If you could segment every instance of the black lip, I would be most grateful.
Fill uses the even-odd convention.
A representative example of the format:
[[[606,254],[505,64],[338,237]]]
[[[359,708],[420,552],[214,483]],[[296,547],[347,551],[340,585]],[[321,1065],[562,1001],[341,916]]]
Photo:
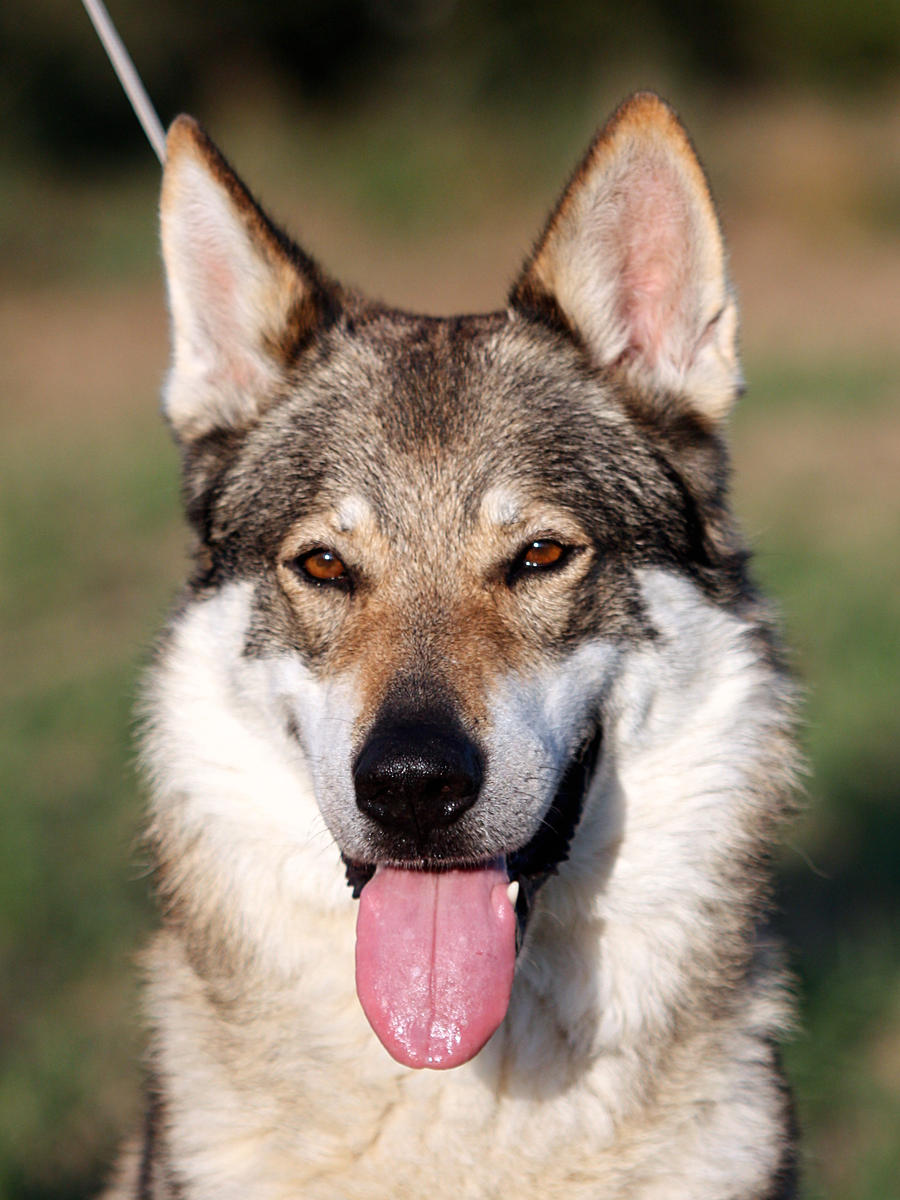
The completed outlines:
[[[507,862],[511,878],[527,878],[538,880],[553,874],[560,863],[566,860],[573,836],[582,810],[587,788],[596,766],[602,740],[602,728],[598,725],[581,744],[571,760],[558,787],[552,803],[542,821],[540,828],[526,845],[508,855]]]
[[[583,810],[584,802],[597,765],[603,740],[602,727],[598,722],[579,746],[561,780],[553,800],[538,830],[528,843],[505,856],[510,880],[519,882],[516,910],[518,926],[517,947],[521,945],[534,899],[540,888],[567,859],[572,840]],[[363,888],[375,873],[376,865],[352,860],[342,855],[347,879],[354,898],[358,899]],[[417,869],[438,870],[476,864],[421,864]]]
[[[517,930],[517,948],[521,946],[535,897],[541,886],[558,871],[559,866],[567,860],[571,844],[584,807],[584,802],[598,762],[603,738],[602,726],[598,722],[581,744],[565,772],[553,800],[537,832],[525,846],[507,856],[507,868],[511,880],[518,880],[520,885],[516,902]]]
[[[353,899],[358,899],[364,887],[374,875],[376,868],[375,864],[360,863],[352,860],[342,853],[341,857],[344,864],[347,883],[351,887]]]

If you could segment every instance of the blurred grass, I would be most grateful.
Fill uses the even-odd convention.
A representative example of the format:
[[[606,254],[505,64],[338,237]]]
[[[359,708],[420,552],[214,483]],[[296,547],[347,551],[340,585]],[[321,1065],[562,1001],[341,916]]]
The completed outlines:
[[[807,688],[806,742],[812,766],[807,813],[791,836],[781,861],[780,922],[791,945],[802,996],[801,1031],[786,1048],[786,1065],[797,1091],[806,1160],[806,1197],[833,1200],[883,1200],[896,1194],[900,1170],[900,785],[898,649],[900,645],[900,490],[896,485],[900,429],[900,362],[750,364],[751,389],[737,417],[735,433],[738,503],[757,545],[757,575],[783,611],[787,639]]]
[[[150,643],[181,576],[184,538],[178,513],[176,456],[156,415],[155,392],[166,357],[154,227],[155,173],[150,169],[71,183],[3,160],[0,177],[0,278],[11,285],[0,304],[5,344],[0,360],[0,710],[0,977],[9,982],[0,992],[0,1200],[67,1200],[93,1191],[137,1105],[139,1045],[133,954],[153,916],[136,837],[141,805],[133,770],[132,703]],[[808,814],[791,835],[781,865],[781,920],[793,948],[803,1003],[802,1030],[785,1052],[806,1132],[807,1200],[886,1200],[900,1177],[900,757],[897,737],[900,492],[900,358],[892,344],[873,348],[865,315],[873,274],[859,267],[831,325],[819,323],[805,348],[793,345],[789,319],[765,342],[751,340],[747,373],[751,388],[734,421],[737,503],[758,553],[756,572],[783,611],[787,636],[809,690],[807,742],[813,767]],[[307,114],[293,125],[275,97],[261,96],[255,118],[221,115],[222,140],[245,174],[330,268],[397,301],[436,309],[497,304],[556,187],[579,151],[590,118],[549,112],[523,125],[502,114],[422,116],[409,98],[356,121]],[[802,219],[784,153],[775,190],[761,177],[756,147],[770,142],[771,113],[737,146],[729,123],[697,131],[712,163],[723,146],[725,196],[736,196],[732,233],[750,337],[793,282],[773,266],[754,284],[755,242],[744,237],[758,213],[740,210],[741,183],[750,173],[756,200],[769,217],[774,195],[783,197],[790,223]],[[850,246],[896,176],[875,163],[879,188],[858,187],[860,212],[826,212],[829,239]],[[835,145],[856,146],[847,131],[827,144],[830,171],[846,174],[855,150],[834,164]],[[811,272],[798,326],[820,301],[818,275]],[[875,250],[890,264],[891,244],[878,242]],[[816,130],[832,128],[818,112]]]
[[[140,813],[133,771],[131,703],[138,667],[171,594],[175,562],[177,490],[173,455],[153,415],[153,396],[147,395],[147,414],[124,428],[100,424],[48,438],[45,430],[9,431],[4,440],[0,478],[0,573],[3,613],[0,745],[2,836],[0,843],[0,962],[7,985],[0,994],[0,1196],[87,1195],[134,1105],[139,1043],[135,1035],[132,955],[150,910],[135,843]]]

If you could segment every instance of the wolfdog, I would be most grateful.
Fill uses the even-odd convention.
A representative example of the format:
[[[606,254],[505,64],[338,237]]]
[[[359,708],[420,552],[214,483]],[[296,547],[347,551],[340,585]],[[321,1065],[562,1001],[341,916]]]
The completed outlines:
[[[185,505],[196,543],[192,575],[159,646],[145,698],[144,758],[153,798],[149,829],[164,917],[146,961],[149,1034],[147,1122],[125,1152],[109,1197],[154,1200],[376,1200],[389,1197],[772,1200],[796,1195],[791,1108],[777,1053],[792,1010],[778,948],[766,931],[771,846],[792,803],[794,690],[727,502],[726,417],[741,388],[736,315],[719,224],[704,174],[678,118],[655,94],[634,95],[591,143],[499,313],[441,319],[399,312],[337,284],[271,222],[199,125],[180,116],[169,130],[161,210],[174,353],[164,408],[183,456]]]

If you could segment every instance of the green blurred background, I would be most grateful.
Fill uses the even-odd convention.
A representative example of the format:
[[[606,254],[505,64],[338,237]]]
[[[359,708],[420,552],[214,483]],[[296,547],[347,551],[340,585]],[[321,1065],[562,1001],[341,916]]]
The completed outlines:
[[[900,637],[900,5],[897,0],[639,0],[635,3],[516,0],[218,0],[113,0],[113,12],[166,122],[183,107],[201,118],[270,208],[334,272],[394,302],[435,312],[496,306],[595,125],[634,87],[654,86],[675,104],[694,133],[719,198],[743,308],[748,392],[734,421],[738,508],[758,549],[758,573],[779,604],[808,691],[809,813],[790,833],[780,864],[779,920],[792,944],[803,1018],[786,1052],[805,1131],[807,1198],[886,1200],[900,1196],[900,842],[897,654]],[[183,571],[185,538],[178,519],[176,457],[156,413],[166,359],[166,323],[155,231],[158,169],[77,0],[13,0],[0,10],[0,595],[3,616],[0,673],[0,1198],[69,1200],[94,1191],[138,1106],[140,1034],[133,958],[154,916],[137,835],[142,805],[133,767],[131,703],[148,647]]]

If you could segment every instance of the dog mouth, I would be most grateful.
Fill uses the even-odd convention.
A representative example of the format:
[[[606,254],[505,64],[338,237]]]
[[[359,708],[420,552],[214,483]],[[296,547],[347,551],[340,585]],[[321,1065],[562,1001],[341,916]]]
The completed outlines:
[[[421,862],[400,866],[358,863],[344,858],[348,880],[360,902],[357,924],[356,963],[357,993],[370,1025],[390,1054],[405,1066],[444,1069],[462,1064],[476,1055],[503,1020],[508,1006],[516,960],[539,889],[566,861],[603,744],[599,723],[585,738],[569,762],[537,832],[523,845],[486,862]]]
[[[517,923],[517,952],[521,947],[536,895],[543,884],[558,871],[559,866],[567,860],[572,841],[583,811],[585,800],[596,770],[602,744],[602,728],[598,723],[570,761],[555,794],[554,799],[538,830],[523,847],[506,856],[506,864],[511,887],[519,884],[515,900]]]

